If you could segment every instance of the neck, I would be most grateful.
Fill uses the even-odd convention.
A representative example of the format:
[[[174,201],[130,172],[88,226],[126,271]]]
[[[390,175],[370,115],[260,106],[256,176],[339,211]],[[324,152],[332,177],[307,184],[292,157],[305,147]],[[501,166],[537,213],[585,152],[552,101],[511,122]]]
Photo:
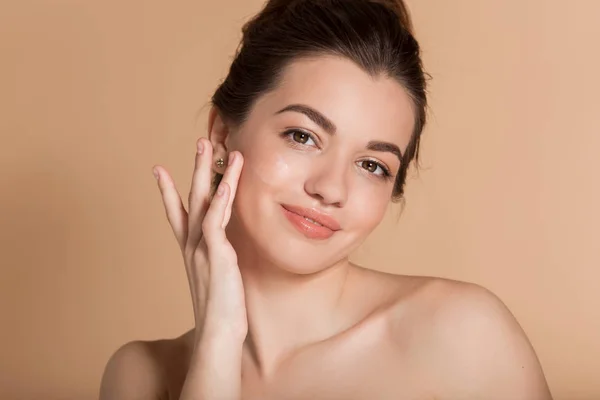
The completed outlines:
[[[304,275],[288,272],[261,256],[247,239],[241,236],[239,229],[232,228],[227,231],[227,236],[236,250],[244,286],[248,324],[248,333],[244,346],[245,354],[250,360],[261,375],[270,375],[282,362],[296,351],[313,343],[319,342],[331,337],[345,329],[349,323],[343,317],[342,308],[347,279],[351,266],[347,258],[317,273]]]

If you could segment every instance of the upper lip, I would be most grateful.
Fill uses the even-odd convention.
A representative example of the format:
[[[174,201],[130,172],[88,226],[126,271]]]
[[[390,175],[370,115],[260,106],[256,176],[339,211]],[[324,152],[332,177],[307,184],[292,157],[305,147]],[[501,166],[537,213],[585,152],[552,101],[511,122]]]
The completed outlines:
[[[325,213],[314,208],[305,208],[303,207],[285,204],[281,204],[285,209],[291,212],[299,215],[303,217],[311,219],[333,231],[341,230],[341,228],[338,222],[332,217]]]

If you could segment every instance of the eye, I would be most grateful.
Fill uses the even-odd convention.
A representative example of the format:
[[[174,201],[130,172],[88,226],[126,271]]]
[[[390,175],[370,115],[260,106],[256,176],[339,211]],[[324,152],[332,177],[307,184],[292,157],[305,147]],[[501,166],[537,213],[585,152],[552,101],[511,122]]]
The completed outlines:
[[[308,133],[296,130],[297,131],[293,131],[291,135],[294,141],[299,142],[297,143],[305,144],[310,140],[312,140],[309,134]]]
[[[364,160],[360,162],[360,167],[377,176],[387,178],[391,176],[390,172],[386,167],[379,163],[372,160]]]
[[[299,144],[307,146],[316,146],[315,141],[310,133],[297,129],[292,129],[284,132],[284,136],[290,141],[294,144]]]

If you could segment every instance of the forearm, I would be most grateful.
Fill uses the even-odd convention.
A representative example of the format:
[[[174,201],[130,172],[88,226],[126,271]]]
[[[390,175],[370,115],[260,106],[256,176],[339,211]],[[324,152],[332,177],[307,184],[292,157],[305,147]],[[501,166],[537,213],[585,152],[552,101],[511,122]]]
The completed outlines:
[[[182,389],[180,400],[239,400],[241,396],[241,365],[243,341],[232,339],[226,335],[219,335],[213,334],[198,341],[193,351],[185,382]]]

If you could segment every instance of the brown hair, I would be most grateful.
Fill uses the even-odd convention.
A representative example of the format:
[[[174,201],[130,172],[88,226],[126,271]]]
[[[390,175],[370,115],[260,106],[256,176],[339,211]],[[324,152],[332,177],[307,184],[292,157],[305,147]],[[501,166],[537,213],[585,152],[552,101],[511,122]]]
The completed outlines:
[[[402,198],[408,167],[413,159],[417,160],[421,133],[425,124],[427,103],[425,74],[423,70],[419,44],[414,38],[410,16],[403,0],[269,0],[261,11],[242,27],[243,35],[227,76],[212,97],[212,102],[225,122],[237,128],[246,120],[253,105],[260,96],[274,89],[278,84],[286,66],[297,58],[321,55],[333,55],[346,57],[372,76],[383,74],[397,80],[405,89],[412,99],[415,117],[414,130],[398,172],[392,196],[394,201]],[[218,173],[213,184],[217,186],[223,176]]]

